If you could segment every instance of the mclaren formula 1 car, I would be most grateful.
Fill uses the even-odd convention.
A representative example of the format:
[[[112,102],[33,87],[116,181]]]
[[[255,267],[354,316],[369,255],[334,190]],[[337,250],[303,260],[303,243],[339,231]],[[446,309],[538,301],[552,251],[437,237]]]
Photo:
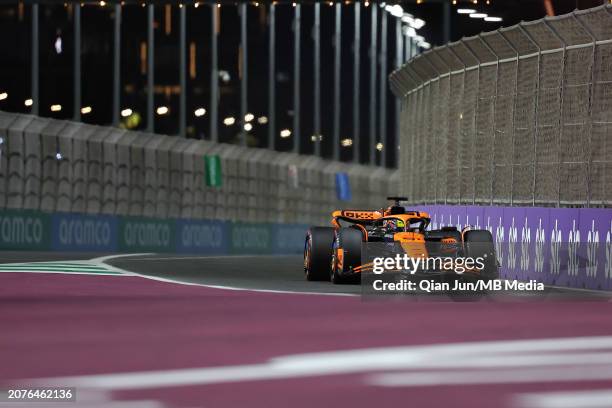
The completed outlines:
[[[409,210],[399,203],[408,199],[401,197],[387,197],[395,202],[386,209],[374,210],[337,210],[332,213],[331,227],[312,227],[308,230],[305,241],[304,258],[304,268],[306,279],[310,281],[319,281],[330,280],[334,283],[344,283],[352,281],[359,281],[360,277],[373,270],[373,254],[383,257],[392,257],[399,253],[408,257],[424,259],[480,259],[480,264],[462,268],[461,274],[462,278],[489,280],[498,278],[498,267],[492,235],[488,230],[481,230],[467,227],[460,231],[455,227],[449,226],[434,230],[428,229],[431,217],[425,212]],[[438,262],[423,262],[418,270],[409,271],[410,275],[423,278],[440,277],[444,279],[457,279],[458,273],[452,262],[448,266]],[[409,273],[404,270],[397,270],[398,273]],[[374,251],[367,251],[374,246]]]

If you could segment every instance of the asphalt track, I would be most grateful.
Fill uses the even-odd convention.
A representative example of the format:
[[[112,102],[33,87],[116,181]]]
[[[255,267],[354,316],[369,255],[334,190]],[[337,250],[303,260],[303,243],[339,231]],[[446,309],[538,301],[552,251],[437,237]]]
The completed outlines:
[[[360,294],[361,290],[359,285],[332,285],[328,282],[305,282],[303,271],[303,256],[218,256],[180,256],[150,255],[148,256],[118,258],[108,261],[110,264],[129,271],[152,277],[173,280],[180,282],[266,291],[321,293],[345,293]]]
[[[359,286],[333,286],[329,283],[304,283],[300,257],[200,257],[148,255],[87,261],[89,273],[27,273],[29,266],[0,265],[5,269],[0,275],[0,384],[23,386],[38,384],[77,387],[79,403],[65,406],[112,407],[259,407],[366,406],[554,408],[558,407],[612,407],[612,305],[608,299],[582,292],[571,301],[552,298],[541,301],[486,301],[461,303],[423,298],[416,302],[396,300],[364,301],[358,296],[328,296],[334,293],[359,292]],[[48,261],[90,259],[86,256],[47,254],[4,253],[3,262]],[[104,268],[129,271],[111,276],[97,273]]]

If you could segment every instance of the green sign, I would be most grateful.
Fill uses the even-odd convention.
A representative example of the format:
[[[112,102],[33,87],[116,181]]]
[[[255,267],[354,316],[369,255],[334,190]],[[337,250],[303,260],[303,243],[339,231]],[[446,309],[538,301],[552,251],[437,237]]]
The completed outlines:
[[[17,249],[40,250],[48,250],[50,245],[51,227],[50,218],[48,214],[26,210],[22,211],[10,210],[0,211],[0,249]]]
[[[213,187],[220,187],[222,184],[222,178],[221,161],[219,155],[209,156],[204,156],[205,166],[205,174],[206,186]]]

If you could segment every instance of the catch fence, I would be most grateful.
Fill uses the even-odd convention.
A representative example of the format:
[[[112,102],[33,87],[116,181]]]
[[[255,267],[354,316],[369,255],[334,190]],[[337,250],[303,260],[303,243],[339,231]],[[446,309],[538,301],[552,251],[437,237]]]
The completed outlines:
[[[471,37],[433,49],[414,58],[390,76],[391,88],[402,100],[400,169],[402,188],[414,203],[579,207],[609,207],[612,203],[612,7],[607,5],[564,15],[528,22]]]

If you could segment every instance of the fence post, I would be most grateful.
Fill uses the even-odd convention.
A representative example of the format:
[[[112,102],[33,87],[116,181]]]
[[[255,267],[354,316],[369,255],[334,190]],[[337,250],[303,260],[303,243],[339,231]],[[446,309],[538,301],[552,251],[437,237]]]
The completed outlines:
[[[592,167],[592,144],[593,126],[592,111],[593,95],[595,83],[595,75],[594,75],[596,59],[596,49],[597,51],[596,43],[597,39],[590,29],[582,21],[577,18],[575,14],[571,15],[588,34],[592,38],[593,44],[590,79],[589,94],[588,107],[589,125],[588,123],[587,162],[586,174],[587,180],[587,195],[586,208],[590,207],[592,188],[592,179],[591,175]]]
[[[498,90],[499,68],[499,56],[489,45],[482,37],[482,34],[478,34],[481,41],[490,52],[495,56],[496,60],[495,87],[493,103],[493,115],[492,130],[493,134],[492,143],[491,173],[490,198],[490,204],[493,204],[494,189],[495,177],[495,151],[496,129],[496,114],[497,104]]]
[[[468,44],[462,41],[465,47],[470,53],[478,63],[478,72],[477,76],[476,93],[476,103],[474,109],[474,122],[472,138],[471,149],[471,156],[472,178],[473,190],[472,205],[475,205],[476,184],[475,167],[475,142],[477,131],[477,121],[479,105],[480,79],[480,75],[482,63],[478,57],[469,46]]]
[[[563,62],[561,76],[561,82],[559,92],[560,96],[559,113],[559,117],[558,124],[559,122],[558,143],[558,167],[557,174],[558,178],[557,183],[557,191],[558,195],[557,200],[557,207],[560,207],[561,195],[561,168],[562,164],[561,155],[561,135],[563,131],[562,115],[564,103],[564,88],[566,59],[566,55],[567,45],[563,39],[556,31],[553,26],[549,23],[547,19],[543,19],[544,22],[563,45]]]
[[[462,105],[466,104],[465,103],[465,88],[466,68],[465,64],[453,49],[449,45],[448,49],[463,66],[461,70],[463,73],[461,97]],[[462,197],[461,180],[462,166],[457,159],[457,178],[456,182],[458,183],[459,190],[458,201],[459,206],[461,203]],[[462,128],[461,123],[459,126],[459,136],[457,139],[457,155],[459,155],[461,143],[461,139],[463,139]],[[461,112],[461,120],[463,120],[463,112]],[[448,187],[447,189],[447,196],[448,194]],[[450,82],[450,76],[449,79]]]
[[[506,42],[516,53],[516,64],[515,87],[513,108],[512,119],[512,138],[511,161],[511,174],[510,197],[510,206],[513,206],[514,190],[514,162],[515,146],[514,148],[515,140],[515,121],[516,111],[518,96],[518,88],[519,66],[519,53],[516,47],[507,39],[502,30],[499,30],[499,34]]]
[[[39,87],[39,3],[33,3],[31,12],[32,14],[31,37],[31,59],[32,63],[31,70],[31,96],[32,102],[31,115],[39,115],[40,108]]]
[[[535,206],[536,196],[536,178],[537,171],[536,167],[537,163],[537,149],[539,125],[538,117],[539,97],[540,83],[541,61],[541,47],[523,27],[523,26],[519,24],[518,27],[525,35],[538,49],[538,61],[537,76],[535,93],[534,126],[535,124],[534,133],[534,149],[533,168],[532,191],[532,206]]]
[[[423,60],[430,66],[432,71],[436,74],[436,79],[432,78],[428,80],[429,84],[430,93],[433,86],[434,80],[438,88],[438,97],[440,94],[440,83],[441,75],[439,71],[432,63],[429,58],[429,55],[436,52],[435,50],[428,53],[423,53]],[[434,190],[434,198],[433,203],[426,203],[429,204],[435,204],[437,201],[437,181]],[[438,166],[434,166],[434,180],[438,180]],[[432,131],[433,135],[433,145],[435,148],[436,142],[436,132]],[[450,73],[450,66],[449,71]]]

